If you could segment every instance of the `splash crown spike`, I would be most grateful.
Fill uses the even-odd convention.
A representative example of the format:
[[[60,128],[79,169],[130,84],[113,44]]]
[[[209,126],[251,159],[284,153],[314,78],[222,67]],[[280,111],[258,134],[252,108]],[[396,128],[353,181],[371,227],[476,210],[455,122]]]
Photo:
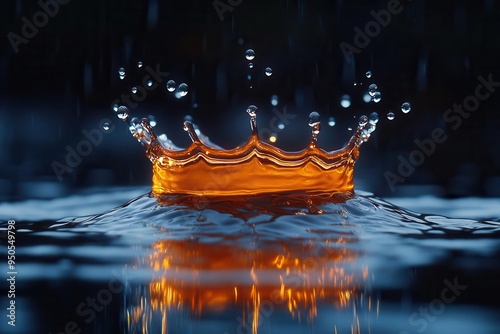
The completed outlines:
[[[184,194],[206,196],[221,196],[254,195],[274,193],[302,193],[306,194],[323,193],[349,193],[354,191],[354,165],[359,156],[359,148],[362,143],[367,141],[375,128],[375,122],[369,122],[366,116],[360,117],[357,129],[347,144],[341,149],[328,152],[316,146],[321,127],[319,114],[313,111],[309,116],[308,123],[311,128],[311,138],[308,146],[299,152],[287,152],[260,140],[257,125],[257,106],[251,105],[246,110],[250,118],[251,136],[245,144],[230,150],[225,150],[211,142],[192,121],[191,117],[184,119],[184,129],[190,136],[192,143],[185,149],[177,148],[166,135],[156,136],[147,118],[142,119],[140,123],[131,120],[130,129],[133,135],[146,149],[146,154],[153,164],[153,194],[157,196],[173,194]]]

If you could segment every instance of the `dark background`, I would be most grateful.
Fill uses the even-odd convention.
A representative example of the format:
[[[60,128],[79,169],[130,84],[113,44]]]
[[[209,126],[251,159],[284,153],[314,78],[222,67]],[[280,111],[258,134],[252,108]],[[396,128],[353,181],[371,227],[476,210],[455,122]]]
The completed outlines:
[[[346,61],[339,46],[342,41],[354,45],[355,27],[362,29],[373,19],[369,11],[387,9],[387,1],[243,1],[219,17],[212,1],[172,1],[150,0],[123,1],[73,0],[59,7],[59,11],[16,53],[7,36],[11,32],[22,36],[23,16],[33,23],[33,16],[42,9],[36,1],[2,1],[0,11],[1,43],[0,60],[0,200],[61,197],[83,188],[116,185],[149,185],[151,177],[150,163],[144,156],[142,147],[128,134],[128,127],[113,114],[111,103],[143,80],[147,65],[170,73],[169,79],[189,84],[189,94],[179,100],[165,90],[165,81],[130,113],[134,116],[156,115],[158,132],[166,132],[178,145],[188,145],[189,139],[182,129],[183,116],[190,114],[205,133],[222,146],[231,148],[246,140],[250,132],[245,107],[252,103],[259,107],[259,125],[265,128],[273,114],[270,98],[275,93],[279,98],[278,108],[296,116],[278,136],[277,146],[291,150],[301,150],[308,142],[307,114],[316,109],[322,116],[323,130],[320,136],[320,146],[329,150],[340,148],[349,138],[359,116],[376,110],[382,117],[370,142],[362,147],[356,175],[357,187],[382,196],[414,195],[427,193],[445,196],[500,196],[500,147],[497,143],[500,91],[493,94],[455,131],[442,122],[443,113],[475,91],[478,75],[500,81],[500,2],[492,0],[465,1],[401,1],[404,11],[391,17],[391,22],[358,53],[351,64]],[[384,176],[385,171],[397,172],[399,154],[406,158],[415,147],[414,140],[428,138],[435,127],[446,128],[448,139],[392,193]],[[51,165],[55,161],[64,163],[67,145],[74,148],[85,138],[81,131],[97,129],[104,118],[112,119],[113,129],[71,173],[65,173],[60,183]],[[382,94],[382,102],[366,104],[362,99],[369,84],[376,82]],[[255,49],[254,69],[248,69],[244,55],[248,48]],[[340,96],[351,94],[353,104],[347,109],[340,107]],[[398,109],[405,100],[411,102],[412,111],[405,115]],[[118,69],[122,66],[128,71],[125,80],[118,80]],[[391,110],[397,115],[394,121],[388,121],[384,116]],[[334,116],[337,123],[333,128],[326,125],[329,116]],[[263,70],[272,66],[273,76],[266,77]],[[365,78],[367,69],[373,72],[373,78]],[[144,63],[143,69],[136,66],[139,60]]]

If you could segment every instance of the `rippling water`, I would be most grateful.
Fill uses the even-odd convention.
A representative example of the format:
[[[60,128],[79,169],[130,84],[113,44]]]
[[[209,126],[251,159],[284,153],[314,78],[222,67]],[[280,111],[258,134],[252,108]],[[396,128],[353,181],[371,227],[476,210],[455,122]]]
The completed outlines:
[[[500,326],[498,292],[500,253],[500,225],[498,199],[443,200],[431,197],[393,200],[399,204],[417,211],[410,211],[364,193],[347,196],[274,196],[245,198],[207,199],[199,197],[173,196],[159,199],[149,196],[146,188],[111,189],[50,201],[32,201],[0,204],[0,227],[4,255],[7,220],[16,219],[16,251],[17,267],[16,288],[17,322],[15,328],[8,326],[4,315],[0,327],[2,333],[130,333],[490,333],[497,333]],[[9,302],[4,292],[0,297],[1,308]],[[434,212],[463,219],[416,212]]]

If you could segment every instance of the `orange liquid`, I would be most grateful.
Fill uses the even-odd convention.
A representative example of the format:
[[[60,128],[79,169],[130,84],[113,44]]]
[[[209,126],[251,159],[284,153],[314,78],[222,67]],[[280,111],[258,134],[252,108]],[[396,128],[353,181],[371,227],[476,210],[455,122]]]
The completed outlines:
[[[223,151],[209,147],[199,142],[195,142],[185,150],[179,151],[171,151],[159,145],[152,145],[146,152],[153,162],[153,185],[152,190],[155,195],[169,194],[187,194],[211,196],[225,196],[299,192],[304,193],[347,192],[353,191],[354,185],[353,180],[354,164],[359,155],[359,146],[354,135],[348,144],[341,150],[330,152],[325,151],[316,147],[312,144],[305,150],[292,153],[283,151],[273,146],[261,142],[256,135],[252,135],[245,145],[232,150]]]

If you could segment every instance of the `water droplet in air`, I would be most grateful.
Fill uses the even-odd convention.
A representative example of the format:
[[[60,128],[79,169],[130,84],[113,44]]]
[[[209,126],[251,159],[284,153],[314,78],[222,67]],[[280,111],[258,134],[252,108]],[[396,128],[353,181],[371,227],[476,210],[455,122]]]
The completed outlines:
[[[373,97],[377,91],[378,87],[376,84],[370,84],[369,86],[368,93]]]
[[[150,123],[151,127],[155,127],[157,124],[155,117],[152,115],[151,115],[147,116],[147,117]]]
[[[311,112],[308,119],[308,123],[310,127],[314,127],[316,125],[320,124],[320,114],[314,111],[312,112]]]
[[[133,94],[136,94],[138,90],[137,89],[136,87],[132,87],[131,91],[132,91]]]
[[[277,129],[283,130],[285,128],[285,124],[283,122],[279,122],[277,127],[279,128]]]
[[[272,74],[272,68],[268,67],[265,69],[265,72],[266,76],[271,76]]]
[[[255,53],[253,49],[248,49],[245,54],[246,59],[249,60],[253,60],[255,57]]]
[[[363,96],[363,101],[366,103],[368,103],[372,101],[372,96],[367,93],[366,92]]]
[[[120,67],[118,72],[120,76],[122,76],[126,74],[125,69],[122,67]]]
[[[142,61],[138,61],[137,65],[139,69],[140,68],[143,66],[143,62]]]
[[[247,110],[247,112],[250,116],[251,118],[255,118],[257,113],[258,109],[255,105],[250,105],[249,107],[248,105],[246,112]]]
[[[103,124],[103,129],[106,131],[108,131],[110,128],[109,122],[108,124],[107,122]]]
[[[401,109],[401,110],[403,113],[407,113],[411,111],[411,107],[410,103],[406,102],[402,104]]]
[[[376,103],[380,102],[381,100],[381,93],[377,91],[377,93],[376,91],[373,97],[373,101]]]
[[[354,81],[353,86],[357,86],[357,83],[355,82]]]
[[[340,103],[343,108],[347,108],[350,107],[351,103],[351,97],[349,95],[345,94],[346,95],[342,95]]]
[[[393,112],[389,112],[387,115],[387,119],[390,120],[394,120],[395,116],[395,114]]]
[[[153,81],[152,80],[148,80],[147,83],[148,87],[151,87],[153,85]]]
[[[372,76],[372,72],[371,71],[367,71],[366,73],[366,77],[369,78],[373,77]]]
[[[128,114],[129,109],[125,106],[121,106],[117,109],[116,113],[119,119],[126,121],[127,120],[129,115]]]
[[[112,111],[116,111],[114,112],[118,111],[119,105],[118,104],[114,104],[112,109],[114,110]]]
[[[278,104],[278,96],[276,95],[272,95],[271,98],[271,103],[273,106],[277,106]]]
[[[317,138],[321,128],[320,119],[320,114],[314,111],[309,114],[308,123],[308,124],[312,129],[311,139],[310,146],[312,148],[316,147]]]
[[[369,117],[369,123],[374,125],[378,123],[379,119],[379,115],[375,112],[372,112]]]
[[[332,127],[335,126],[336,122],[334,117],[330,117],[328,121],[328,125]]]
[[[271,143],[275,143],[277,140],[277,134],[273,133],[269,138],[269,140]]]
[[[254,66],[253,63],[249,63],[248,66],[251,70]]]
[[[169,80],[166,85],[167,90],[170,92],[174,92],[176,89],[176,82],[173,80]]]
[[[362,115],[359,119],[359,123],[357,123],[361,126],[365,126],[368,122],[368,117],[366,115]]]
[[[182,97],[186,96],[188,93],[188,85],[184,83],[182,83],[177,87],[179,88],[177,88],[180,95]]]

